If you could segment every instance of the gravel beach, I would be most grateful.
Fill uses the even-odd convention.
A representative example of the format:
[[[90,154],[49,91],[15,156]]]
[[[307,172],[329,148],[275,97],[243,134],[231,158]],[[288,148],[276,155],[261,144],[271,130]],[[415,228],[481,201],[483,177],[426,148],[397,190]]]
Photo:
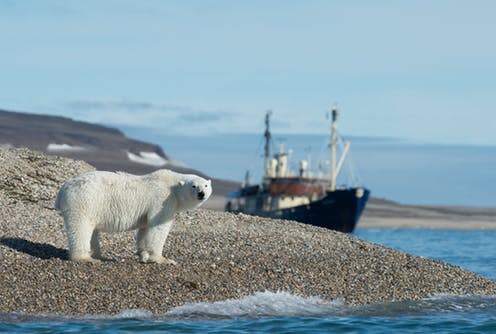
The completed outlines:
[[[416,300],[441,293],[496,295],[496,283],[456,266],[403,253],[361,240],[354,236],[293,222],[273,220],[201,209],[179,214],[164,248],[165,256],[175,260],[178,265],[141,264],[135,252],[134,233],[104,235],[102,239],[103,256],[109,260],[99,263],[75,263],[67,260],[66,240],[61,216],[53,208],[53,202],[59,187],[66,179],[93,168],[84,162],[46,155],[25,149],[0,149],[0,312],[13,312],[73,315],[94,314],[115,314],[127,309],[139,308],[159,314],[189,302],[216,301],[247,296],[259,291],[285,291],[304,296],[317,296],[354,305],[396,300]]]

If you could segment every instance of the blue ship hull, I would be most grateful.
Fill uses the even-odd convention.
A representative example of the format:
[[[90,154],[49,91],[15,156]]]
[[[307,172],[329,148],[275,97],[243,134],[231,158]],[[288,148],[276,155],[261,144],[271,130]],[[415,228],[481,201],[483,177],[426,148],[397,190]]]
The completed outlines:
[[[367,188],[349,188],[347,189],[341,189],[326,192],[324,197],[311,203],[277,210],[269,211],[258,210],[254,212],[244,212],[244,210],[227,210],[230,211],[236,211],[254,215],[278,219],[294,220],[303,223],[326,228],[342,232],[349,233],[353,232],[365,208],[370,192]],[[362,193],[358,197],[357,193]]]

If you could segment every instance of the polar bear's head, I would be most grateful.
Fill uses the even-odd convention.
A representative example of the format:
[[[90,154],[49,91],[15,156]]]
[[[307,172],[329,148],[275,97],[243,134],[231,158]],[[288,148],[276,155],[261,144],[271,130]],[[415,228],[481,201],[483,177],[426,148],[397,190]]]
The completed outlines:
[[[198,207],[209,198],[212,192],[211,180],[207,180],[198,176],[194,175],[184,175],[183,179],[179,180],[179,186],[176,195],[180,202],[180,207],[186,210],[193,209]]]

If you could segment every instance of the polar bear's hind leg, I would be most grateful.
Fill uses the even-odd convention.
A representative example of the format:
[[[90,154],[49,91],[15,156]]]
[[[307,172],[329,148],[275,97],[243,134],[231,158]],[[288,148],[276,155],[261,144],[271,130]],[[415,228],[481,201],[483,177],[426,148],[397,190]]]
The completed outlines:
[[[66,224],[66,228],[68,240],[69,250],[69,255],[71,260],[76,261],[97,262],[99,261],[92,257],[92,246],[97,242],[93,240],[94,231],[94,227],[90,224],[86,222],[70,223]],[[97,235],[95,235],[95,240],[97,240]]]
[[[144,238],[147,232],[147,227],[141,227],[143,228],[139,228],[136,234],[137,253],[138,255],[144,250],[145,250],[144,242]]]
[[[99,242],[99,232],[95,229],[93,232],[91,239],[91,255],[93,258],[100,259],[102,258],[100,245]]]

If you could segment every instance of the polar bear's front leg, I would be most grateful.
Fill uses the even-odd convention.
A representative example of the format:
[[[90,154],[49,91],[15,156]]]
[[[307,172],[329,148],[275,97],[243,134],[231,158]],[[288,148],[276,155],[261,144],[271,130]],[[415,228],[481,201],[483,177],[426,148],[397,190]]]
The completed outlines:
[[[160,263],[177,264],[172,260],[162,257],[163,247],[173,223],[172,219],[164,223],[144,228],[138,230],[137,237],[137,244],[140,260],[145,263],[151,262]]]

